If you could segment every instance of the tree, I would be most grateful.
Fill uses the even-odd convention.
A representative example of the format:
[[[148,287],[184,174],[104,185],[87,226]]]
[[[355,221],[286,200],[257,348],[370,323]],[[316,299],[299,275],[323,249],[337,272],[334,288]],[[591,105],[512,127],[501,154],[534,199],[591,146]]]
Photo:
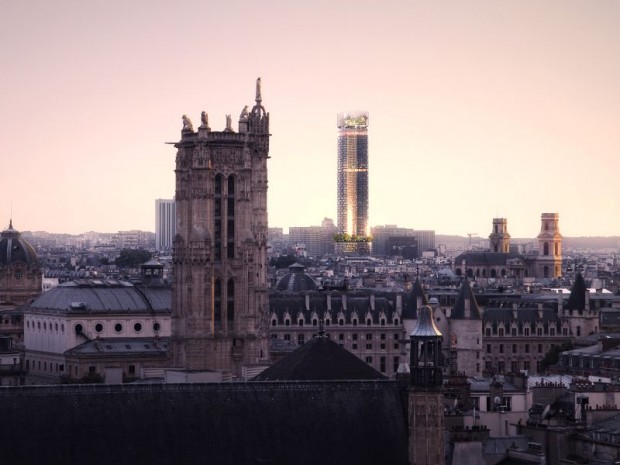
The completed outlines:
[[[296,256],[290,254],[289,255],[276,257],[272,257],[269,262],[269,266],[273,266],[278,269],[287,268],[291,265],[297,262]]]
[[[574,344],[569,341],[559,345],[553,345],[542,360],[541,363],[542,370],[547,370],[547,368],[558,363],[560,354],[563,352],[571,350],[574,348]]]
[[[119,254],[119,256],[115,259],[115,263],[118,267],[123,268],[134,268],[150,260],[151,258],[151,254],[149,251],[142,249],[122,249]]]

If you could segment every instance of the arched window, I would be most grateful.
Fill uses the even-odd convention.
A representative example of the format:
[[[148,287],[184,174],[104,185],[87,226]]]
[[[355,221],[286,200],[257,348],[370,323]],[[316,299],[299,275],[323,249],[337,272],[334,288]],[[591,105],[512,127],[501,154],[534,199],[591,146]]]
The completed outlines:
[[[235,295],[234,282],[232,278],[228,279],[227,292],[227,317],[228,329],[231,330],[235,328],[233,326],[235,318]]]
[[[471,278],[472,276],[473,278],[473,271],[470,267],[470,269],[467,269],[467,276]]]
[[[215,177],[214,198],[214,260],[220,261],[222,257],[222,175],[218,173]]]
[[[544,266],[543,269],[543,276],[544,278],[548,278],[549,276],[549,268],[548,266]]]
[[[543,255],[548,256],[549,254],[549,244],[548,242],[544,242],[543,245]]]
[[[214,327],[219,330],[221,327],[222,308],[221,295],[222,288],[220,279],[216,279],[214,285],[214,300],[213,298],[214,304],[213,313]]]
[[[234,258],[235,219],[235,179],[233,175],[228,176],[227,208],[227,258]]]
[[[560,246],[559,242],[556,242],[554,245],[554,255],[560,255]]]
[[[494,269],[492,269],[490,273],[491,278],[495,278],[497,275],[496,270]]]

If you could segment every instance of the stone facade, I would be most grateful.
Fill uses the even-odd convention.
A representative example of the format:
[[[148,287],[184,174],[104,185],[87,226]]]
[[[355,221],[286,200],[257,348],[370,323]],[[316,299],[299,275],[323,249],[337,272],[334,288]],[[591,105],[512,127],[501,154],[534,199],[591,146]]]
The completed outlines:
[[[409,450],[410,464],[445,465],[444,450],[444,397],[442,392],[421,392],[413,390],[409,394],[409,429],[410,433]]]
[[[250,111],[246,106],[241,113],[237,133],[232,128],[229,114],[224,131],[210,131],[207,113],[203,112],[201,125],[196,132],[186,115],[181,139],[176,145],[176,198],[177,232],[173,246],[172,337],[174,366],[187,369],[214,370],[240,377],[247,366],[265,364],[268,360],[267,287],[267,163],[269,147],[269,116],[263,108],[259,78],[256,90],[256,104]]]

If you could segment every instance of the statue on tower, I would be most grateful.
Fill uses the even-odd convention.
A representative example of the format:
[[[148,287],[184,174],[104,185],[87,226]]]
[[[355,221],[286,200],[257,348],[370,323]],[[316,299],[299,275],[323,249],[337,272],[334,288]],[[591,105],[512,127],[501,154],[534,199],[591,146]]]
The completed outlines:
[[[182,131],[187,132],[192,132],[194,131],[192,122],[191,121],[187,115],[183,115],[182,117],[183,125]]]
[[[258,77],[256,83],[256,102],[259,103],[262,101],[261,92],[261,79],[262,78]]]
[[[249,116],[249,109],[248,105],[245,105],[240,115],[240,122],[243,122],[248,120]]]
[[[225,132],[233,132],[232,126],[232,122],[231,115],[229,114],[227,115],[226,116],[226,125]]]
[[[201,124],[200,128],[203,129],[207,129],[209,128],[208,123],[208,114],[205,112],[207,111],[202,111],[201,116]]]

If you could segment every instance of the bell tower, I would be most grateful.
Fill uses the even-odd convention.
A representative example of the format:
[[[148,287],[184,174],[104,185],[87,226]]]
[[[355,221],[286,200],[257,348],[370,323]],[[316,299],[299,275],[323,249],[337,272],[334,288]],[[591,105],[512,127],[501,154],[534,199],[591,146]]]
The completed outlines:
[[[244,106],[239,118],[238,132],[234,131],[230,115],[226,115],[226,125],[224,131],[214,131],[210,128],[207,112],[202,112],[200,127],[195,131],[189,118],[184,115],[180,142],[176,143],[176,234],[173,249],[172,324],[172,361],[174,366],[183,369],[220,371],[226,376],[241,377],[253,366],[262,365],[268,361],[267,310],[267,271],[266,254],[267,232],[267,163],[269,147],[269,115],[262,106],[261,81],[257,78],[255,104],[251,110]]]
[[[507,218],[493,218],[493,230],[489,237],[490,242],[491,252],[508,253],[510,246],[510,240],[511,236],[508,234],[507,227]]]
[[[562,273],[562,236],[559,230],[559,213],[541,213],[541,230],[538,236],[538,256],[536,262],[536,276],[543,278],[551,278],[560,277]]]
[[[417,325],[410,335],[410,377],[409,400],[409,462],[413,465],[445,465],[444,448],[444,400],[442,384],[442,368],[443,362],[441,353],[442,341],[442,335],[434,321],[432,308],[425,304],[419,311]]]

